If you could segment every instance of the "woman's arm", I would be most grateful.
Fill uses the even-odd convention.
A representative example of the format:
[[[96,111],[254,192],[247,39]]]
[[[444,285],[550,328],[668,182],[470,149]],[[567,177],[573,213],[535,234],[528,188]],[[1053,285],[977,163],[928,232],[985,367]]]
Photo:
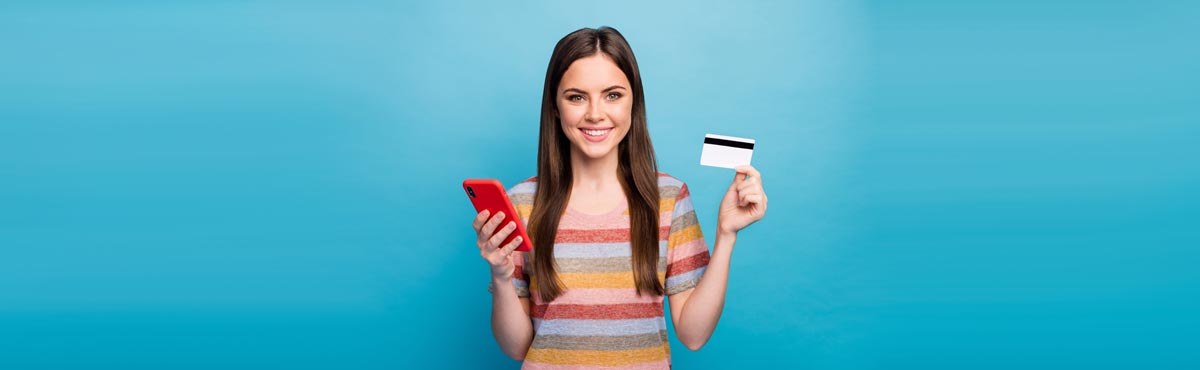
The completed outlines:
[[[493,334],[502,350],[506,355],[518,361],[523,360],[531,344],[533,336],[532,322],[530,318],[530,304],[528,298],[519,297],[510,278],[494,279],[492,283],[495,288],[493,292],[492,325]]]
[[[669,303],[677,336],[689,350],[697,351],[709,340],[720,318],[724,305],[732,251],[737,233],[732,234],[718,234],[707,269],[696,287],[670,296]]]
[[[767,207],[767,198],[762,187],[761,175],[754,167],[748,165],[737,167],[734,180],[725,194],[720,206],[720,212],[718,216],[718,230],[712,254],[707,268],[696,287],[671,296],[669,301],[677,336],[690,350],[695,351],[702,347],[710,338],[720,318],[723,309],[729,275],[731,255],[738,231],[763,218]]]
[[[522,240],[519,235],[506,245],[501,246],[501,242],[510,235],[517,225],[512,220],[500,228],[500,223],[505,219],[502,211],[492,217],[487,209],[479,213],[473,222],[473,227],[477,233],[477,243],[481,255],[491,266],[491,278],[490,290],[493,296],[492,323],[493,334],[504,353],[515,360],[523,360],[532,341],[533,331],[528,298],[519,297],[513,282],[516,266],[513,260],[513,253]]]

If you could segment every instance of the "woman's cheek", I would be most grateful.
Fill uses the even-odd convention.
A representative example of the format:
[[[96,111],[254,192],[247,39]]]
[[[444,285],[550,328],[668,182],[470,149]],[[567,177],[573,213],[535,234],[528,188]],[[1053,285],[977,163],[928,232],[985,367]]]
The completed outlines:
[[[563,109],[565,110],[560,110],[561,114],[559,118],[562,122],[564,129],[573,129],[576,125],[581,119],[581,114],[575,110],[571,109]]]
[[[631,111],[630,106],[624,104],[620,104],[612,107],[607,113],[610,118],[616,124],[624,126],[627,126],[631,120]]]

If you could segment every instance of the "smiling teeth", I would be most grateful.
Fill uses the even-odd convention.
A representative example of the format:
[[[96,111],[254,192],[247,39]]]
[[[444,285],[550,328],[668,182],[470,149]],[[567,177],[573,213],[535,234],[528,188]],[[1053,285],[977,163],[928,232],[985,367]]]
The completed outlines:
[[[608,132],[608,131],[612,129],[596,130],[590,130],[584,129],[585,134],[589,135],[590,136],[601,136]]]

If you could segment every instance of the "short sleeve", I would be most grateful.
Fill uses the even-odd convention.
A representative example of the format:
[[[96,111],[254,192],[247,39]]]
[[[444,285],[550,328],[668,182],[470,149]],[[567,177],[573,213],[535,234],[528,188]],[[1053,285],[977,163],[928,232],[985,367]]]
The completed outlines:
[[[705,272],[710,258],[710,254],[698,222],[686,183],[682,184],[674,203],[667,246],[666,292],[668,296],[683,292],[696,286]]]

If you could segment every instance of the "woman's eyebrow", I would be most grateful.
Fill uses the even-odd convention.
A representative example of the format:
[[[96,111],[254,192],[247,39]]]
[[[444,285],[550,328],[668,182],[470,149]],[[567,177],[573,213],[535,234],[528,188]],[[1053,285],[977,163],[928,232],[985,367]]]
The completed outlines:
[[[563,94],[571,92],[574,92],[586,95],[587,92],[577,88],[568,88],[563,90]],[[621,85],[613,85],[601,91],[608,91],[618,89],[628,89]]]

